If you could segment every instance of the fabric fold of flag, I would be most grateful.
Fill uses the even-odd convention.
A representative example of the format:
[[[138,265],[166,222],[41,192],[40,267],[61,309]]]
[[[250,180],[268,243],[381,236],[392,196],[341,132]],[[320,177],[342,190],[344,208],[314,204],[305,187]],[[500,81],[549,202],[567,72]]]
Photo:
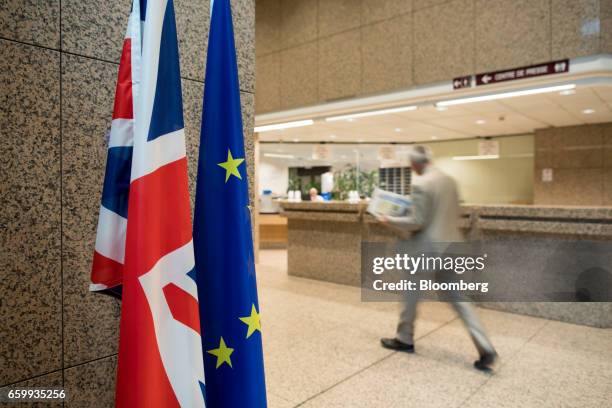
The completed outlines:
[[[205,81],[204,101],[198,169],[194,223],[194,245],[199,296],[206,385],[207,407],[261,408],[266,406],[266,397],[259,308],[257,294],[245,156],[239,86],[230,0],[214,0],[212,8]]]
[[[194,278],[194,259],[184,131],[179,60],[173,0],[148,0],[145,7],[143,0],[133,2],[133,15],[138,15],[142,26],[142,40],[138,94],[134,98],[133,149],[130,176],[127,180],[129,187],[123,273],[122,304],[116,394],[116,406],[128,408],[141,407],[205,407],[204,382],[197,287]]]
[[[137,92],[138,85],[140,50],[140,14],[138,7],[131,11],[122,50],[117,81],[111,127],[108,143],[107,160],[92,267],[90,290],[102,292],[120,298],[123,273],[125,246],[125,238],[127,227],[127,212],[133,147],[134,115],[133,95]]]

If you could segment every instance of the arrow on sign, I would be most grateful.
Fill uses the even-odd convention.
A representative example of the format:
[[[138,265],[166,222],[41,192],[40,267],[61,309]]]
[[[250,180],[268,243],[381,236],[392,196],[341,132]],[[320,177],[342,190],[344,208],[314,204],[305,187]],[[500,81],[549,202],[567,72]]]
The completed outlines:
[[[490,75],[486,74],[482,77],[481,81],[486,84],[489,83],[492,78]]]

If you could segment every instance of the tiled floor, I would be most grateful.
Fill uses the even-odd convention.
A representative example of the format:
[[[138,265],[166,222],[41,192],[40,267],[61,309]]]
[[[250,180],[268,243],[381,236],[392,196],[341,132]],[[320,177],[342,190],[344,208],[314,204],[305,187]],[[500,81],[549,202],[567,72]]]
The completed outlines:
[[[394,335],[398,305],[387,303],[361,303],[359,288],[290,277],[286,273],[286,252],[281,250],[260,251],[258,274],[269,408],[297,407],[570,407],[612,407],[612,329],[598,329],[484,309],[478,311],[501,357],[497,370],[492,374],[478,372],[471,367],[476,353],[467,334],[449,306],[440,303],[424,302],[420,304],[417,326],[416,354],[394,353],[379,347],[379,337]]]

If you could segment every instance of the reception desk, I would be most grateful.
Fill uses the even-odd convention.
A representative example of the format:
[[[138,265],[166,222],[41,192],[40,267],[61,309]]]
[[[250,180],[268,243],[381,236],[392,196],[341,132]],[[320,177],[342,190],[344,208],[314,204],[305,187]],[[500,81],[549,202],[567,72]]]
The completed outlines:
[[[282,214],[288,221],[288,275],[321,280],[356,286],[360,285],[361,243],[394,240],[396,236],[365,211],[367,205],[363,203],[331,202],[281,202]],[[555,245],[570,240],[581,240],[610,241],[612,249],[612,207],[587,207],[508,205],[463,205],[460,225],[468,240],[496,240],[512,245],[512,241],[526,238],[541,240],[544,245]],[[484,307],[599,327],[612,327],[612,303],[601,302],[568,303],[556,302],[491,302],[479,304]]]

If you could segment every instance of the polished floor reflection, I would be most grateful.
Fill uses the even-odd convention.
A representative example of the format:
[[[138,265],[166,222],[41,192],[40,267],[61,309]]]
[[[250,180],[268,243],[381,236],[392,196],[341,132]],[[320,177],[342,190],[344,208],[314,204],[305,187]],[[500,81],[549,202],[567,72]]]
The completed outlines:
[[[379,337],[394,334],[398,305],[385,303],[361,303],[359,288],[290,277],[286,273],[286,252],[282,250],[260,251],[258,274],[269,406],[273,408],[296,407],[533,407],[551,406],[566,407],[609,406],[612,402],[612,329],[598,329],[479,308],[479,313],[501,357],[495,374],[478,373],[472,366],[476,353],[471,342],[452,309],[445,304],[426,302],[420,304],[415,355],[387,351],[379,346]]]

